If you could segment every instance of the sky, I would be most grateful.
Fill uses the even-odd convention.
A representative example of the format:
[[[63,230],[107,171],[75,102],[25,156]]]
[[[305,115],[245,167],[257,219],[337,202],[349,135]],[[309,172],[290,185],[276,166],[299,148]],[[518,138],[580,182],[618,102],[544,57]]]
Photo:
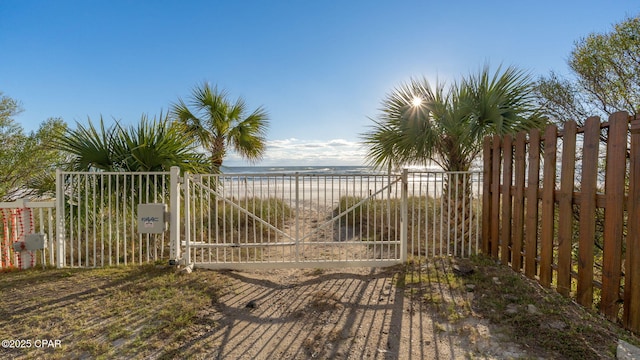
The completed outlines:
[[[396,87],[414,78],[426,77],[430,82],[454,82],[488,64],[493,68],[512,65],[529,72],[534,79],[552,72],[571,77],[567,62],[575,42],[591,33],[605,33],[625,18],[640,15],[640,0],[439,1],[427,0],[276,1],[104,0],[0,0],[0,92],[21,102],[24,111],[14,119],[27,131],[33,131],[49,117],[60,117],[72,127],[102,118],[108,123],[136,124],[144,113],[152,117],[164,113],[180,98],[187,99],[195,86],[207,82],[227,91],[232,99],[243,97],[251,110],[263,106],[270,117],[266,155],[254,166],[361,165],[365,162],[361,138],[379,114],[382,99]],[[226,166],[251,165],[232,153],[225,161]]]

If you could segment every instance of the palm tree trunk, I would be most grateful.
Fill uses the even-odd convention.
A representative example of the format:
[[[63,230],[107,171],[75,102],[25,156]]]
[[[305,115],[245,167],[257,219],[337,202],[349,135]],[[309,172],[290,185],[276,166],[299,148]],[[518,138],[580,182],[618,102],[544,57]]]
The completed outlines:
[[[223,161],[226,152],[225,149],[225,145],[224,138],[217,137],[214,141],[213,145],[211,148],[211,161],[212,169],[213,173],[219,174]]]
[[[442,196],[445,227],[446,231],[442,235],[449,244],[448,253],[457,256],[468,255],[469,251],[469,244],[473,244],[471,240],[470,225],[471,227],[471,209],[473,198],[471,180],[469,174],[460,172],[448,173],[444,183]],[[472,251],[475,246],[476,245],[472,245]]]

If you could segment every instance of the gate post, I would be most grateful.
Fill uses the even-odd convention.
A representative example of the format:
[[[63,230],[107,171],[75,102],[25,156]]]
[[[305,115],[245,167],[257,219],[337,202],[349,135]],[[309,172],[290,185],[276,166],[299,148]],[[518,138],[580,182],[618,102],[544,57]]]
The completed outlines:
[[[56,169],[56,198],[55,202],[56,214],[56,233],[57,237],[56,256],[56,267],[61,268],[65,266],[65,221],[64,217],[65,211],[64,192],[63,185],[64,181],[62,172],[60,169]]]
[[[295,245],[295,261],[296,263],[300,262],[300,252],[299,248],[300,238],[300,218],[299,195],[299,174],[297,171],[295,174],[295,220],[296,218],[295,227],[295,238],[296,236]]]
[[[185,266],[189,266],[191,263],[190,234],[191,230],[190,207],[190,174],[187,172],[185,172],[183,178],[184,201],[185,235],[185,252],[183,256]],[[178,246],[181,244],[178,242]]]
[[[180,183],[180,168],[176,166],[172,166],[170,169],[170,208],[169,212],[170,220],[170,260],[176,260],[180,258]]]
[[[407,244],[408,222],[408,169],[404,168],[402,173],[401,204],[401,219],[400,236],[401,240],[400,251],[400,259],[403,264],[407,261],[407,254],[408,248]]]

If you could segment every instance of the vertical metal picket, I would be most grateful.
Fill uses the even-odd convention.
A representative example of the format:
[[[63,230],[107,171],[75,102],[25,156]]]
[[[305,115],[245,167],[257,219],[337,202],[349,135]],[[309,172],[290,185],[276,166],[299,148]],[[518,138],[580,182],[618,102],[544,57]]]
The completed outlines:
[[[170,208],[169,212],[170,220],[170,260],[177,260],[181,258],[180,237],[180,168],[174,165],[170,170]]]

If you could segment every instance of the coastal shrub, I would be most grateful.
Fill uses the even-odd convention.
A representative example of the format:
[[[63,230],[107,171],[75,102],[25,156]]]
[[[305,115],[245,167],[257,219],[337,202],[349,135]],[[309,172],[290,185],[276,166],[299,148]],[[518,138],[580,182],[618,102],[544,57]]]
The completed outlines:
[[[335,220],[337,227],[351,227],[357,230],[363,240],[382,241],[399,239],[401,199],[366,199],[362,197],[346,196],[341,198],[338,204],[333,211],[333,217],[343,214]],[[413,237],[424,237],[427,223],[432,227],[431,221],[434,217],[439,220],[439,216],[433,216],[441,211],[435,204],[435,200],[430,197],[419,197],[415,196],[408,198],[408,234],[410,243]]]
[[[262,235],[266,235],[274,230],[261,221],[281,230],[284,226],[285,222],[292,217],[292,210],[290,206],[280,199],[274,198],[266,198],[252,197],[233,201],[239,206],[233,206],[220,200],[217,203],[217,209],[212,209],[212,215],[216,217],[216,221],[219,231],[223,231],[229,233],[236,232],[240,233],[245,232],[251,233],[255,236]]]
[[[480,205],[479,200],[471,200],[465,205],[467,216],[457,216],[454,208],[447,208],[447,203],[442,197],[412,196],[408,198],[407,208],[408,212],[407,229],[408,250],[410,254],[419,255],[434,255],[447,254],[464,249],[465,254],[475,249],[476,245],[477,230],[474,226],[479,214],[475,213],[471,219],[471,207],[478,209]],[[334,227],[340,229],[349,228],[346,233],[356,235],[360,239],[366,241],[393,241],[400,240],[401,199],[367,199],[363,197],[342,197],[337,206],[333,209]]]

